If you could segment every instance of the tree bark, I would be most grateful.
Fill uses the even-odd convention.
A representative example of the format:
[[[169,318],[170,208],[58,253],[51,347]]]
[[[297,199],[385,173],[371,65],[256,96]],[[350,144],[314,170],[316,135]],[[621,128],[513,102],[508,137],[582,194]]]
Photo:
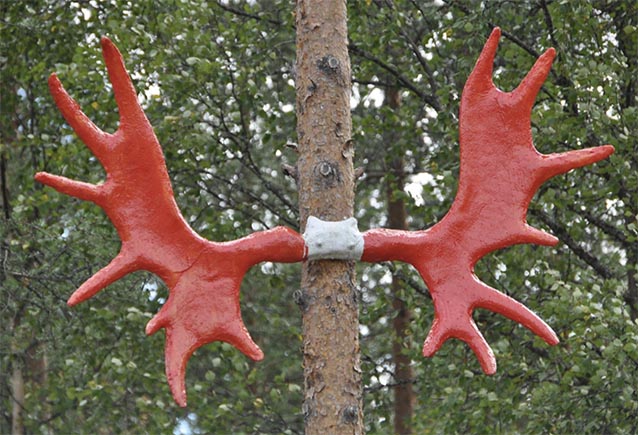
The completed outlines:
[[[12,407],[12,435],[20,435],[24,434],[23,409],[25,396],[24,379],[21,366],[14,362],[11,379],[12,399],[13,402]]]
[[[399,294],[406,285],[396,273],[392,277],[391,289],[393,297],[393,305],[396,315],[392,322],[394,334],[392,350],[392,358],[394,365],[394,378],[397,385],[394,388],[394,431],[396,435],[408,435],[412,434],[411,424],[415,400],[412,382],[414,375],[409,356],[405,352],[405,344],[408,339],[407,332],[412,316],[412,312]],[[395,157],[390,156],[390,170],[391,176],[386,186],[388,206],[388,227],[394,229],[407,230],[407,213],[404,199],[401,194],[405,186],[404,162],[402,156]],[[400,91],[396,88],[390,88],[385,90],[385,102],[393,111],[398,111],[401,103]],[[398,141],[399,128],[391,128],[384,141],[389,145]]]
[[[350,63],[347,48],[347,17],[345,0],[298,0],[296,6],[297,52],[296,76],[299,158],[297,163],[301,225],[303,231],[309,215],[328,221],[343,220],[353,215],[354,191],[354,178],[350,107],[351,83]],[[358,304],[353,261],[309,261],[304,264],[302,271],[302,288],[299,302],[303,312],[303,345],[305,390],[303,410],[307,434],[363,434],[363,428],[359,338]]]

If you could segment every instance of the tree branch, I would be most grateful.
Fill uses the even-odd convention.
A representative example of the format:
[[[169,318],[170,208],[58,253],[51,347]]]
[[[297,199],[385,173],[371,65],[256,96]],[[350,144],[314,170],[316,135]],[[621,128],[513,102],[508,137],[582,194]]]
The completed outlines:
[[[235,15],[260,21],[264,21],[277,26],[281,26],[284,25],[284,22],[261,16],[256,14],[252,14],[223,3],[218,1],[214,4],[221,9],[231,13]]]
[[[554,46],[558,47],[559,44],[555,38],[555,28],[553,24],[553,20],[549,11],[546,0],[541,0],[540,6],[543,11],[544,16],[546,25],[547,25],[551,41]]]
[[[614,273],[604,265],[594,256],[588,252],[573,239],[565,227],[560,224],[543,211],[536,209],[529,209],[530,213],[539,219],[550,228],[555,235],[568,246],[573,253],[591,267],[602,277],[606,279],[612,278],[614,277]]]
[[[577,214],[584,217],[586,220],[617,241],[623,244],[629,244],[627,237],[619,228],[606,222],[601,218],[592,214],[588,209],[580,210],[572,205],[568,205],[567,208]]]
[[[433,108],[440,107],[435,97],[427,94],[417,88],[413,83],[394,67],[384,62],[372,54],[367,52],[350,42],[348,47],[350,52],[370,61],[377,65],[394,76],[399,84],[414,93]]]
[[[540,55],[539,52],[535,50],[513,34],[503,29],[503,27],[496,24],[492,22],[488,21],[487,23],[491,30],[495,27],[501,27],[501,32],[502,36],[511,41],[517,45],[525,51],[537,59]],[[467,15],[471,15],[472,11],[466,6],[461,4],[457,1],[451,0],[443,0],[443,2],[449,5],[458,9]]]

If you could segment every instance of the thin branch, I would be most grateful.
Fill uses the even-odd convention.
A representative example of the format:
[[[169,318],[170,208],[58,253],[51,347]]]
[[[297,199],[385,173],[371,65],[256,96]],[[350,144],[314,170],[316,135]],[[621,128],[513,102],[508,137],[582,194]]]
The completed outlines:
[[[568,205],[567,208],[577,214],[584,217],[585,219],[605,233],[610,236],[617,241],[623,244],[629,244],[627,237],[618,227],[610,224],[606,222],[601,218],[592,214],[588,209],[582,210],[578,209],[572,205]]]
[[[434,77],[433,72],[426,60],[422,55],[417,44],[411,39],[405,30],[401,27],[400,32],[401,34],[411,47],[413,53],[422,67],[426,74],[428,82],[430,86],[431,92],[430,98],[432,98],[432,102],[430,104],[435,110],[440,111],[441,107],[440,103],[436,97],[436,93],[438,89],[438,86]]]
[[[362,80],[354,78],[353,77],[352,82],[361,85],[367,86],[369,85],[380,88],[389,88],[393,86],[393,84],[389,82],[385,81],[375,80]]]
[[[599,261],[597,258],[588,252],[572,238],[566,228],[553,219],[546,213],[537,209],[530,209],[530,213],[534,216],[538,218],[551,229],[554,234],[563,242],[568,246],[573,253],[591,267],[601,276],[606,279],[612,278],[615,276],[613,272]]]
[[[416,384],[417,380],[416,378],[400,380],[392,383],[383,384],[379,384],[374,386],[366,386],[363,390],[365,394],[386,389],[393,388],[403,385],[410,384]]]
[[[264,21],[277,26],[281,26],[285,24],[284,22],[272,19],[273,18],[267,18],[256,14],[252,14],[223,3],[218,1],[214,4],[220,8],[235,15],[260,21]]]
[[[430,299],[432,298],[429,292],[421,282],[414,279],[410,276],[406,274],[401,270],[400,270],[392,263],[388,261],[387,265],[392,274],[404,282],[414,290],[418,293]]]
[[[490,28],[501,27],[501,33],[505,38],[510,40],[532,56],[536,58],[540,56],[539,52],[535,50],[513,34],[505,30],[500,26],[492,22],[488,21],[487,23]],[[449,5],[458,9],[467,15],[471,15],[472,12],[467,6],[460,4],[456,1],[452,0],[443,0],[443,2]]]
[[[399,84],[408,89],[432,107],[435,108],[439,106],[436,98],[431,95],[426,94],[415,86],[412,82],[393,66],[386,63],[380,59],[358,47],[351,42],[348,47],[350,52],[372,62],[380,67],[394,76]]]
[[[549,11],[546,0],[541,0],[540,5],[544,15],[546,25],[547,25],[551,41],[554,46],[558,47],[559,44],[555,38],[555,28],[553,24],[553,20]]]

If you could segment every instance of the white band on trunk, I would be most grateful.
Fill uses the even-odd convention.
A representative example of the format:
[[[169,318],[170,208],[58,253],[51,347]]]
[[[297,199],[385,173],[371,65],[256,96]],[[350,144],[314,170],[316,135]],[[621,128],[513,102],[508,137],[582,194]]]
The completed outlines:
[[[322,220],[313,216],[309,216],[306,224],[306,228],[303,236],[308,252],[307,258],[310,260],[331,259],[338,260],[360,260],[363,253],[364,245],[364,239],[357,226],[357,220],[353,217],[341,221],[331,222]]]

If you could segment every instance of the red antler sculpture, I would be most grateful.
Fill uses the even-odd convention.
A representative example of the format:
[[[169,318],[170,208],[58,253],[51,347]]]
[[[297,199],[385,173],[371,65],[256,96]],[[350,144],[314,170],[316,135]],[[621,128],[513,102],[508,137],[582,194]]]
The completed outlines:
[[[119,129],[113,134],[104,133],[90,121],[53,74],[49,81],[51,92],[64,117],[105,168],[108,177],[103,184],[93,185],[42,172],[35,175],[37,180],[63,193],[93,202],[104,210],[116,228],[122,241],[121,251],[111,263],[85,282],[69,299],[69,306],[84,301],[126,274],[143,269],[157,274],[170,288],[169,298],[158,314],[148,324],[146,330],[149,335],[162,328],[166,329],[166,375],[175,400],[184,407],[186,403],[184,376],[187,360],[196,348],[216,340],[228,341],[252,359],[259,360],[264,355],[251,338],[242,321],[239,304],[239,289],[243,276],[251,266],[262,261],[297,262],[305,259],[307,250],[302,237],[294,231],[280,227],[227,243],[215,243],[199,237],[183,219],[176,204],[160,146],[148,121],[137,101],[137,97],[118,50],[108,38],[102,38],[103,53],[121,117]],[[533,103],[550,69],[555,53],[551,48],[541,56],[517,89],[508,93],[497,90],[492,81],[492,67],[500,35],[498,27],[492,32],[465,86],[461,101],[460,126],[461,166],[458,193],[448,214],[430,230],[412,232],[382,229],[365,232],[362,260],[372,262],[398,260],[414,265],[427,283],[435,305],[435,321],[423,347],[424,356],[432,356],[448,338],[458,338],[470,344],[486,374],[493,374],[497,368],[494,355],[472,319],[474,308],[487,308],[522,324],[550,344],[559,343],[551,328],[522,304],[481,282],[474,274],[474,266],[485,254],[518,243],[557,244],[556,238],[526,224],[527,209],[536,190],[551,177],[605,158],[614,151],[611,145],[551,155],[540,154],[533,146],[530,119]],[[329,252],[312,258],[353,258],[354,243],[336,256]],[[348,245],[352,239],[346,237],[335,245]]]
[[[432,356],[448,338],[457,338],[466,342],[476,354],[485,373],[492,374],[496,371],[496,362],[492,351],[472,319],[474,308],[485,308],[501,314],[523,325],[552,345],[558,344],[558,338],[550,327],[522,304],[479,281],[473,272],[476,262],[490,252],[515,244],[528,243],[555,245],[559,240],[544,232],[531,227],[526,222],[527,209],[534,194],[543,182],[554,176],[608,157],[615,149],[610,145],[557,154],[542,155],[533,147],[530,117],[534,101],[550,70],[556,52],[550,48],[540,57],[516,90],[506,93],[496,88],[492,80],[493,63],[501,30],[496,27],[489,38],[463,90],[460,111],[460,148],[461,160],[458,193],[450,210],[440,222],[429,230],[412,232],[382,229],[374,229],[364,233],[365,246],[362,260],[372,262],[397,260],[413,264],[428,286],[435,305],[435,320],[423,348],[423,355]]]
[[[151,334],[162,328],[166,329],[165,357],[167,378],[175,400],[182,406],[186,405],[184,375],[188,358],[199,346],[218,340],[228,342],[254,360],[263,359],[263,353],[251,338],[241,318],[239,302],[239,289],[243,277],[250,267],[262,261],[298,262],[303,260],[305,253],[304,241],[297,232],[281,227],[257,233],[241,239],[225,243],[215,243],[201,238],[190,228],[180,213],[175,201],[161,148],[151,126],[138,102],[135,90],[126,71],[121,55],[113,43],[105,36],[101,41],[105,60],[120,115],[120,126],[114,134],[108,134],[96,127],[64,89],[54,73],[49,80],[50,90],[58,107],[70,125],[106,169],[107,177],[103,184],[93,185],[42,172],[35,175],[36,180],[68,195],[93,202],[103,209],[117,230],[122,242],[119,254],[107,265],[82,285],[69,299],[68,304],[74,305],[87,299],[126,274],[139,270],[147,270],[158,275],[170,289],[169,298],[158,314],[147,324],[146,333]]]

